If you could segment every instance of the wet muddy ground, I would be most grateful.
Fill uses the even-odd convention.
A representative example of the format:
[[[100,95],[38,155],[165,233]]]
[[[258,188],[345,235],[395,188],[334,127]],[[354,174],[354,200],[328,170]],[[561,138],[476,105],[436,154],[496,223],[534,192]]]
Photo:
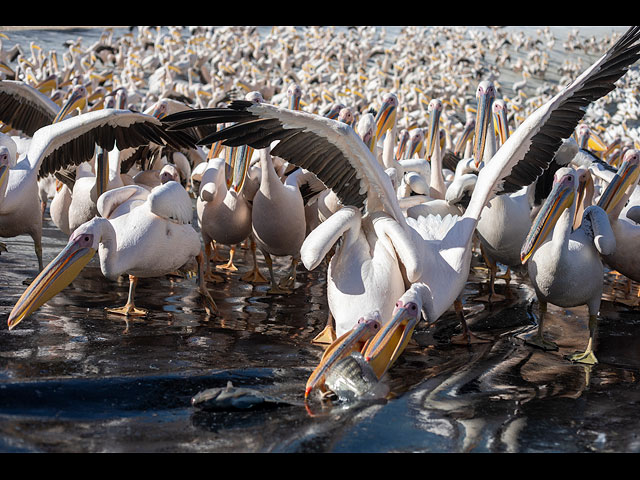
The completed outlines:
[[[562,355],[584,348],[588,337],[586,308],[562,309],[550,306],[545,334],[559,344],[559,352],[544,352],[526,345],[519,336],[533,329],[538,305],[526,278],[515,274],[511,285],[512,299],[491,306],[474,299],[486,291],[486,269],[477,258],[465,292],[465,312],[472,330],[492,341],[471,347],[451,345],[450,338],[460,328],[452,310],[431,327],[421,324],[414,334],[415,342],[383,379],[392,390],[388,398],[353,404],[322,404],[317,397],[304,404],[304,386],[323,350],[310,342],[324,326],[327,313],[324,265],[311,272],[299,267],[295,292],[289,296],[268,296],[265,285],[253,286],[238,279],[252,265],[248,249],[236,255],[239,273],[227,275],[224,284],[208,284],[221,313],[216,317],[206,317],[192,278],[170,277],[141,280],[136,291],[137,305],[150,310],[147,319],[128,322],[103,310],[126,303],[129,281],[111,282],[102,276],[96,256],[70,286],[10,332],[5,326],[9,312],[25,287],[21,281],[36,274],[36,260],[30,237],[5,239],[9,251],[0,255],[0,387],[0,452],[571,452],[640,452],[640,312],[617,301],[602,302],[597,349],[599,364],[593,367],[571,364]],[[226,386],[229,380],[237,387],[249,387],[282,400],[278,406],[236,411],[205,411],[191,406],[190,399],[204,389]],[[66,238],[49,220],[47,211],[44,233],[44,260],[46,264],[66,245]],[[289,259],[277,259],[277,273],[284,276]],[[607,291],[609,300],[616,277],[609,273]],[[505,293],[504,280],[497,281],[497,293]]]

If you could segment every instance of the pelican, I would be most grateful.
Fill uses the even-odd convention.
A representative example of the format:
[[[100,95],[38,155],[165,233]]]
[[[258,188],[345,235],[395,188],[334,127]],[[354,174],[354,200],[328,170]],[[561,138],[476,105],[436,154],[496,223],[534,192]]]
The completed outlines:
[[[165,275],[197,260],[199,290],[205,300],[205,308],[209,315],[216,311],[216,306],[207,289],[203,277],[204,257],[199,236],[191,225],[192,213],[191,199],[182,186],[174,181],[170,181],[149,191],[136,185],[122,187],[105,192],[98,200],[98,210],[101,215],[82,225],[73,232],[65,248],[42,271],[17,301],[8,318],[9,329],[15,328],[20,322],[72,282],[95,254],[99,253],[101,270],[105,277],[114,280],[121,274],[128,274],[130,282],[128,301],[124,307],[108,310],[109,312],[129,316],[144,316],[148,311],[136,307],[134,301],[135,289],[138,279]],[[136,202],[132,207],[128,202]]]
[[[548,303],[564,307],[587,305],[589,316],[589,341],[585,351],[567,357],[573,361],[588,364],[598,363],[593,350],[593,345],[602,293],[604,272],[600,255],[609,255],[616,250],[616,240],[605,211],[597,206],[590,206],[585,209],[580,227],[573,230],[579,180],[579,172],[564,166],[556,172],[552,191],[540,210],[522,247],[521,258],[523,264],[527,263],[528,271],[540,305],[540,313],[537,332],[527,342],[547,350],[556,350],[558,345],[543,338],[544,318]]]
[[[640,241],[640,227],[633,219],[633,213],[637,208],[636,204],[627,204],[638,183],[639,176],[640,153],[636,150],[632,149],[625,152],[621,166],[599,199],[598,205],[606,211],[616,240],[616,250],[603,257],[604,262],[611,268],[635,281],[640,281],[640,261],[635,253]]]
[[[425,283],[432,296],[420,306],[428,321],[434,321],[455,302],[464,287],[468,275],[473,233],[486,203],[496,194],[512,193],[533,182],[547,168],[563,139],[569,137],[584,114],[584,107],[615,88],[614,84],[638,58],[640,29],[632,28],[606,53],[571,84],[527,117],[480,171],[469,206],[462,217],[421,217],[417,220],[405,218],[399,204],[390,178],[370,150],[351,128],[339,122],[319,116],[246,101],[232,101],[227,108],[203,109],[164,118],[170,129],[187,128],[194,125],[237,122],[200,142],[223,140],[225,145],[232,146],[247,144],[255,148],[263,148],[279,140],[272,150],[273,154],[312,172],[329,188],[334,190],[344,206],[308,235],[301,249],[303,264],[310,270],[315,268],[338,239],[343,239],[330,261],[327,279],[327,296],[330,310],[336,321],[338,336],[354,327],[362,312],[378,311],[385,324],[378,335],[371,340],[371,346],[391,319],[396,300],[415,282]],[[396,350],[382,345],[381,355],[370,356],[377,366],[376,372],[381,376],[389,365],[388,352]],[[437,229],[427,228],[435,222]]]

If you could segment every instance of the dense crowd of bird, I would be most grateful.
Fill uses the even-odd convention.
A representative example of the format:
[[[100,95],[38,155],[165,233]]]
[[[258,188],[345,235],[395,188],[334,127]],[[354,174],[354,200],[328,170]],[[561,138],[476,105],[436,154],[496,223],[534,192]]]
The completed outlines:
[[[503,266],[508,288],[512,269],[524,268],[539,301],[538,329],[525,340],[534,347],[557,351],[557,346],[543,334],[546,305],[588,306],[590,337],[585,350],[567,358],[575,362],[596,364],[595,335],[606,270],[640,282],[640,262],[634,253],[640,236],[638,67],[640,30],[636,27],[598,39],[572,29],[564,40],[545,27],[530,35],[500,27],[403,27],[392,40],[383,27],[273,27],[264,35],[255,27],[137,27],[119,36],[110,27],[90,46],[80,38],[66,42],[62,53],[35,44],[6,46],[12,32],[0,33],[0,237],[28,235],[33,239],[38,269],[7,319],[10,330],[72,282],[97,252],[105,278],[129,277],[129,297],[126,305],[109,311],[131,317],[148,314],[134,303],[138,279],[160,277],[183,269],[196,272],[205,313],[216,316],[217,308],[210,294],[225,272],[251,283],[270,283],[267,294],[295,295],[297,268],[327,268],[327,327],[313,340],[327,348],[305,391],[330,394],[329,371],[358,354],[380,379],[402,353],[420,319],[432,323],[453,308],[460,318],[461,330],[451,341],[464,344],[487,341],[469,330],[463,315],[462,295],[475,251],[489,267],[489,302],[500,302],[493,285]],[[70,238],[65,248],[46,265],[42,256],[42,220],[48,204],[52,222]],[[233,256],[243,243],[252,251],[253,267],[240,275]],[[272,257],[290,258],[290,267],[278,280]],[[228,262],[212,267],[220,259],[221,245],[230,248]],[[561,64],[549,54],[556,48],[566,53]],[[269,273],[261,273],[257,254],[262,254]],[[2,256],[12,255],[10,244],[1,243]]]

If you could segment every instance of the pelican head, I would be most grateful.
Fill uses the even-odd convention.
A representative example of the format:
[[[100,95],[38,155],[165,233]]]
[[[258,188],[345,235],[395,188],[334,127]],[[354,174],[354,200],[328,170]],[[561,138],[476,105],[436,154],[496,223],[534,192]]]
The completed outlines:
[[[357,131],[360,136],[372,153],[376,145],[376,134],[375,136],[376,128],[375,119],[372,113],[365,113],[360,119],[357,126]]]
[[[409,140],[409,145],[408,143],[406,158],[413,158],[414,155],[420,153],[424,140],[424,132],[420,127],[410,131]]]
[[[396,121],[397,109],[399,103],[396,95],[392,93],[387,93],[383,98],[382,105],[376,116],[376,121],[377,127],[376,138],[381,139],[384,134],[390,129],[392,128]]]
[[[442,109],[442,102],[438,99],[432,99],[428,106],[428,111],[430,115],[430,119],[427,146],[427,151],[426,155],[429,159],[434,152],[436,141],[440,141],[440,130],[439,126]]]
[[[168,164],[161,169],[159,176],[161,183],[164,184],[170,181],[175,181],[179,183],[181,182],[180,174],[177,168],[174,165]]]
[[[86,88],[82,85],[78,85],[73,88],[71,93],[64,104],[61,109],[56,116],[52,123],[56,123],[62,120],[75,109],[78,108],[82,109],[86,104],[88,94]]]
[[[481,81],[476,92],[476,97],[478,104],[476,114],[476,128],[474,142],[474,148],[473,152],[476,168],[477,168],[482,160],[487,137],[492,121],[492,106],[496,96],[495,88],[492,82],[488,81]]]
[[[414,284],[396,303],[391,319],[367,344],[363,353],[364,358],[372,367],[379,380],[397,359],[406,347],[416,326],[421,318],[422,303],[420,295],[416,295],[420,288],[427,288],[421,284]]]
[[[101,236],[99,232],[99,225],[106,220],[97,217],[77,228],[71,236],[69,242],[56,258],[46,266],[24,292],[14,306],[8,318],[8,326],[10,331],[26,317],[52,298],[72,282],[97,252]]]
[[[334,120],[338,119],[338,116],[341,110],[346,107],[343,104],[339,103],[334,103],[328,108],[323,115],[324,117],[329,118]]]
[[[640,172],[638,166],[640,163],[640,154],[637,150],[631,149],[624,153],[623,162],[616,174],[600,198],[598,204],[602,208],[608,213],[618,205],[630,187],[632,187],[637,183]]]
[[[161,119],[167,115],[168,109],[168,103],[164,98],[155,103],[152,110],[149,114],[159,119]],[[117,102],[114,96],[114,107]]]
[[[327,348],[322,357],[320,362],[307,381],[305,392],[306,399],[313,389],[318,388],[324,391],[324,382],[326,375],[333,366],[340,360],[355,351],[360,352],[368,340],[375,336],[380,330],[381,325],[379,311],[374,311],[360,318],[353,329],[345,333],[337,339]]]
[[[521,251],[521,261],[524,265],[553,230],[562,213],[573,205],[579,183],[579,173],[568,167],[558,169],[555,175],[552,190],[542,206],[532,225],[530,232],[526,238]]]
[[[355,117],[353,112],[351,108],[347,107],[346,107],[342,109],[341,109],[338,116],[338,121],[339,121],[348,125],[353,126],[354,120],[355,122]]]
[[[255,103],[264,103],[264,99],[262,93],[258,91],[250,91],[252,92],[248,92],[245,96],[245,100],[254,102]]]

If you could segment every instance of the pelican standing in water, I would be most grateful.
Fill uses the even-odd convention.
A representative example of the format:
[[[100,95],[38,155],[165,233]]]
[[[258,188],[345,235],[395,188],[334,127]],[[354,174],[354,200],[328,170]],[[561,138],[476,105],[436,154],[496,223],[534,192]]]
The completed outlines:
[[[98,199],[98,210],[101,215],[82,225],[73,232],[66,247],[47,266],[24,292],[11,311],[8,321],[9,330],[13,328],[25,318],[71,283],[98,251],[102,273],[108,278],[114,280],[121,274],[128,274],[130,282],[129,294],[126,306],[107,310],[110,312],[127,316],[144,316],[148,311],[136,307],[134,302],[135,288],[139,278],[163,276],[197,260],[199,290],[205,301],[205,308],[208,314],[216,312],[216,306],[207,289],[203,278],[204,260],[199,234],[192,228],[191,221],[193,217],[191,199],[180,183],[170,181],[150,191],[135,185],[121,187],[108,191]]]
[[[589,340],[586,350],[567,357],[573,361],[589,364],[597,363],[593,346],[603,287],[604,271],[600,255],[609,255],[615,251],[616,241],[605,211],[597,206],[590,206],[584,211],[582,223],[573,231],[579,181],[579,173],[565,166],[556,172],[552,191],[542,207],[522,248],[521,258],[523,264],[527,263],[528,271],[539,301],[540,309],[537,332],[526,342],[547,350],[557,350],[557,345],[543,338],[544,319],[548,303],[563,307],[587,305],[589,316]]]

